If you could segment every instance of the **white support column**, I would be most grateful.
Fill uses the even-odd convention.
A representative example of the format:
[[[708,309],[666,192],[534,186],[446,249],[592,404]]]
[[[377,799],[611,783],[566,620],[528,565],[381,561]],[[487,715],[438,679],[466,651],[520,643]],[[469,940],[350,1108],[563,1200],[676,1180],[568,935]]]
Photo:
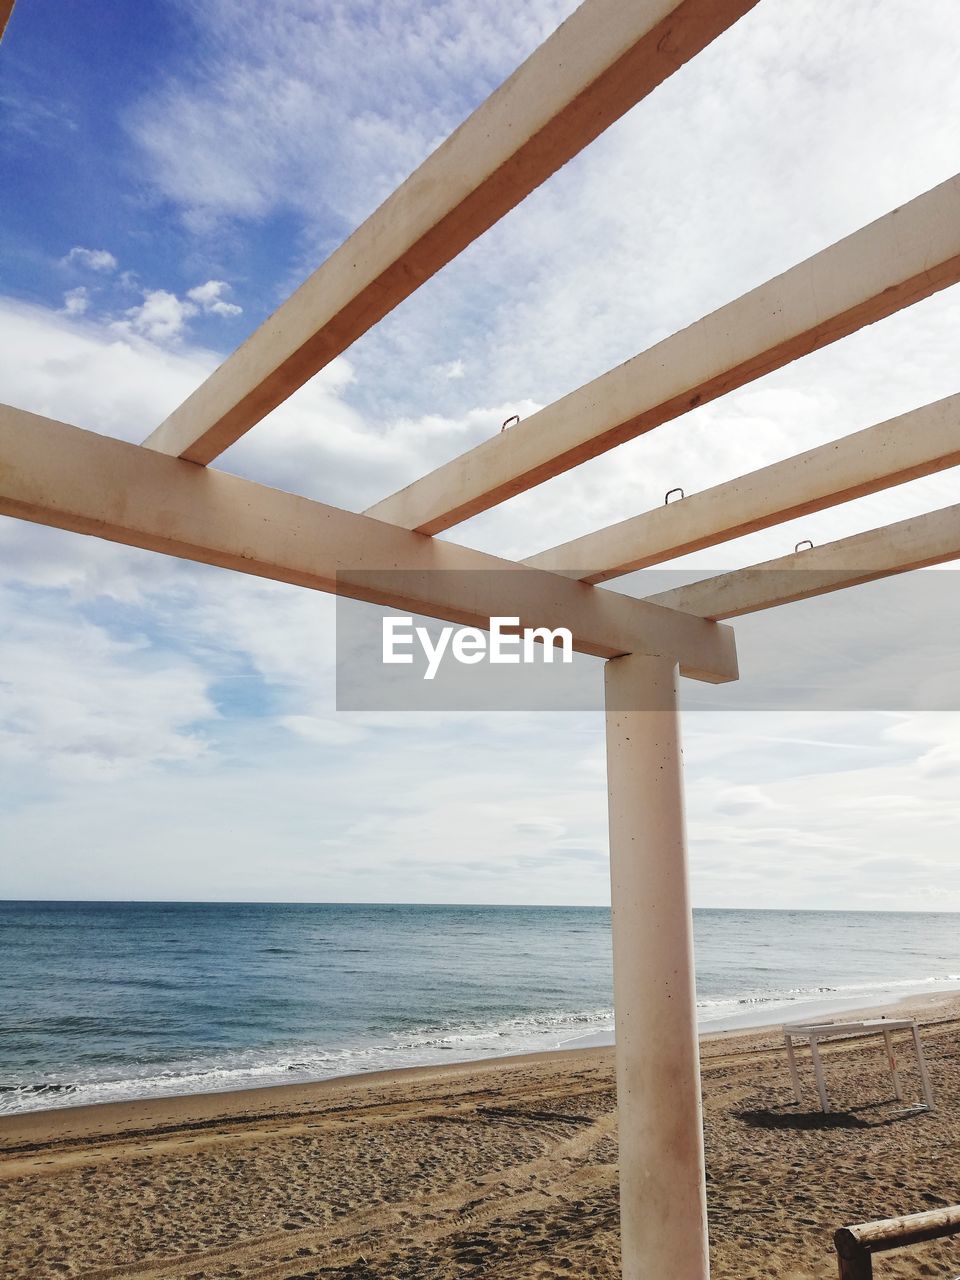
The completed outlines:
[[[708,1280],[709,1271],[702,1121],[690,902],[688,896],[676,663],[671,659],[634,654],[609,660],[605,670],[619,1136],[622,1262],[624,1280],[645,1280],[668,1276],[680,1280]]]

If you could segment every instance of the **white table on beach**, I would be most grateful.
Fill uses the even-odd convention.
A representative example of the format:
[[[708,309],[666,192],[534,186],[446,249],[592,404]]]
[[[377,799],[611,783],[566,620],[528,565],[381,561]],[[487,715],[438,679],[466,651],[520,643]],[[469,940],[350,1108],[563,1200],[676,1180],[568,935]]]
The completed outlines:
[[[911,1030],[926,1107],[932,1111],[934,1107],[933,1092],[923,1053],[917,1022],[911,1019],[892,1020],[877,1019],[873,1020],[838,1023],[788,1024],[783,1026],[788,1062],[797,1103],[803,1101],[794,1045],[795,1040],[808,1040],[822,1112],[827,1113],[831,1110],[826,1088],[826,1083],[818,1042],[829,1038],[871,1035],[882,1035],[896,1098],[902,1102],[903,1094],[890,1034],[896,1030]]]

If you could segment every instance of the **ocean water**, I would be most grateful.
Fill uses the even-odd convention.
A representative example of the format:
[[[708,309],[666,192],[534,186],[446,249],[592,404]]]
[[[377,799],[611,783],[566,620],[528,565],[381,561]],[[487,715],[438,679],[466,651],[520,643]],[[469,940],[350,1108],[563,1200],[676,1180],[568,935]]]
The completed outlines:
[[[10,1112],[109,1100],[316,1080],[349,1073],[550,1049],[565,1043],[610,1039],[612,1028],[609,910],[601,908],[231,904],[22,903],[0,903],[0,1111]],[[695,913],[699,1014],[704,1027],[794,1019],[910,994],[960,987],[960,918],[954,915],[701,910]]]

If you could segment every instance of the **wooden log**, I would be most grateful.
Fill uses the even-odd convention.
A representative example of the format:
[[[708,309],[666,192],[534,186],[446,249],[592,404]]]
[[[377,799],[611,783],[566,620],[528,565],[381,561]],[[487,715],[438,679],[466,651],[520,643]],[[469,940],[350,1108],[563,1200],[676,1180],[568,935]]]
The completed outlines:
[[[861,1251],[850,1257],[838,1256],[840,1280],[872,1280],[873,1275],[872,1256],[868,1251]]]
[[[853,1259],[865,1253],[878,1253],[960,1233],[960,1204],[914,1214],[842,1227],[835,1233],[834,1242],[840,1258]]]
[[[873,1256],[865,1249],[860,1249],[849,1257],[845,1257],[840,1251],[840,1245],[837,1244],[837,1261],[840,1265],[840,1280],[873,1280]],[[836,1235],[841,1235],[839,1230]]]

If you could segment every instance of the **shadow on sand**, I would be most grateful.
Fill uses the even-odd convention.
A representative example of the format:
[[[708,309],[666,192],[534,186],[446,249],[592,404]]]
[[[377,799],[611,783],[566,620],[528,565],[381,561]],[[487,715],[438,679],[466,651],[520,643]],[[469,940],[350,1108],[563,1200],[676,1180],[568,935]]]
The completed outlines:
[[[925,1113],[925,1107],[898,1108],[891,1112],[889,1103],[872,1103],[859,1107],[852,1111],[833,1111],[827,1114],[817,1111],[801,1111],[795,1108],[759,1109],[736,1112],[736,1117],[751,1127],[770,1129],[811,1130],[844,1129],[860,1129],[878,1127],[912,1119]],[[873,1111],[883,1111],[878,1115],[864,1115]]]

